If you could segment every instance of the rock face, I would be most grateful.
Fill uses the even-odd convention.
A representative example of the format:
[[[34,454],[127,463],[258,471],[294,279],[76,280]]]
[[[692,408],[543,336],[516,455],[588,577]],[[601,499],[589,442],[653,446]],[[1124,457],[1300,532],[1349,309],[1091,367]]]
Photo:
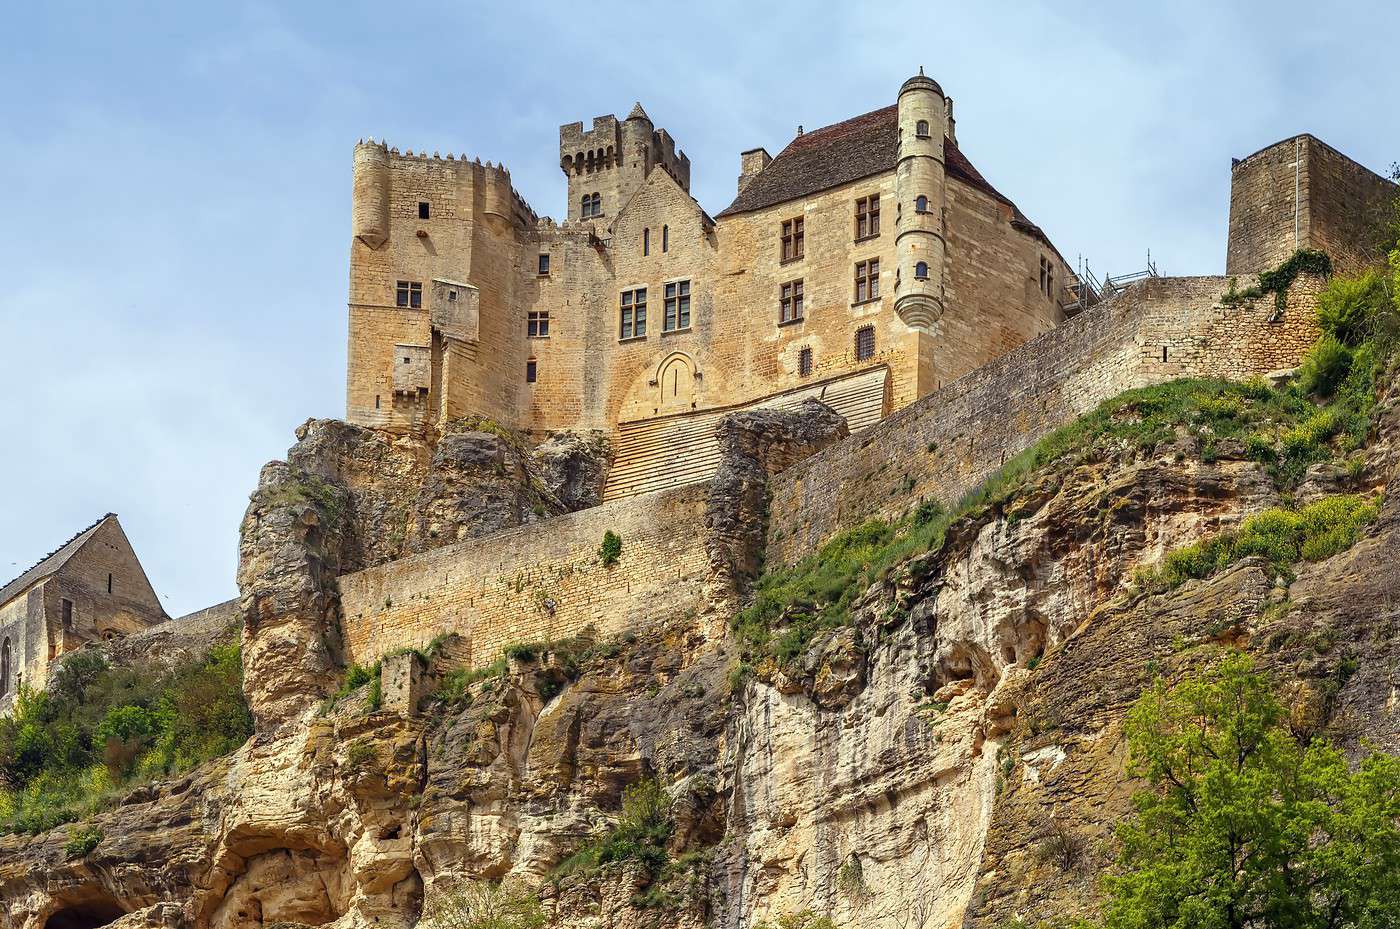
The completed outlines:
[[[278,923],[410,929],[443,880],[515,876],[534,884],[555,926],[595,929],[746,929],[760,919],[805,909],[831,914],[837,926],[885,929],[1030,923],[1089,911],[1111,826],[1130,809],[1120,719],[1155,673],[1193,668],[1225,643],[1245,646],[1294,685],[1299,714],[1355,743],[1361,733],[1392,752],[1400,747],[1394,668],[1399,666],[1400,504],[1392,494],[1360,543],[1285,582],[1254,560],[1164,594],[1140,594],[1127,582],[1135,566],[1279,502],[1266,474],[1225,447],[1206,464],[1188,436],[1152,455],[1123,450],[1064,464],[1027,482],[1013,499],[954,521],[941,550],[898,563],[851,604],[852,623],[821,636],[786,666],[759,660],[746,678],[733,643],[682,617],[608,642],[586,638],[519,652],[502,673],[478,679],[461,693],[437,686],[453,671],[451,643],[425,667],[427,698],[415,711],[371,710],[364,691],[322,710],[322,697],[340,681],[334,574],[397,549],[374,534],[404,527],[403,541],[460,532],[485,508],[515,520],[528,496],[509,442],[480,428],[458,431],[428,454],[383,438],[313,423],[288,461],[267,466],[244,521],[240,573],[247,687],[259,734],[235,754],[179,779],[143,786],[92,820],[104,837],[84,859],[66,860],[64,828],[34,837],[0,836],[0,898],[7,928],[92,929],[122,915],[122,926],[246,929]],[[765,504],[764,475],[844,434],[844,424],[817,408],[798,418],[752,413],[725,425],[726,464],[709,514],[718,566],[732,580],[752,575]],[[633,862],[568,874],[555,870],[583,841],[616,820],[624,788],[654,776],[672,800],[671,868],[655,880]],[[1317,486],[1383,487],[1397,476],[1400,411],[1386,405],[1361,473],[1311,476]],[[519,466],[562,505],[570,482]],[[474,508],[475,477],[501,490]],[[385,474],[422,475],[398,489]]]
[[[705,522],[710,532],[709,553],[712,570],[720,584],[737,594],[761,569],[769,500],[768,477],[850,435],[844,418],[818,399],[808,399],[793,410],[752,410],[735,413],[722,418],[715,428],[721,458],[710,486]]]

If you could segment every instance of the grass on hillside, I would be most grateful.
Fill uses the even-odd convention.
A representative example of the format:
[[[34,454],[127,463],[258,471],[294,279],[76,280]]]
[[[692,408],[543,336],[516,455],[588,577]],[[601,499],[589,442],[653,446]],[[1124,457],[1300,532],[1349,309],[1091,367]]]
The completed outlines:
[[[747,664],[770,658],[785,665],[803,653],[820,633],[851,623],[851,605],[892,568],[914,556],[939,551],[953,520],[1006,510],[1033,477],[1053,468],[1062,472],[1081,462],[1127,451],[1147,456],[1161,453],[1184,429],[1197,439],[1203,461],[1214,461],[1226,443],[1238,443],[1245,456],[1264,465],[1280,489],[1290,491],[1314,464],[1346,457],[1363,446],[1370,427],[1378,382],[1386,377],[1400,325],[1395,283],[1374,271],[1358,276],[1333,278],[1319,297],[1320,337],[1291,383],[1278,389],[1263,381],[1183,380],[1125,392],[1015,456],[949,511],[926,501],[897,521],[873,520],[834,536],[815,553],[790,566],[768,570],[756,583],[751,604],[737,615],[732,626]],[[1203,573],[1257,551],[1278,564],[1322,557],[1350,544],[1375,512],[1375,503],[1350,497],[1296,512],[1282,510],[1260,515],[1231,538],[1217,540],[1210,549],[1177,555],[1160,576],[1145,573],[1141,579],[1152,586]],[[1030,515],[1012,510],[1010,520]]]

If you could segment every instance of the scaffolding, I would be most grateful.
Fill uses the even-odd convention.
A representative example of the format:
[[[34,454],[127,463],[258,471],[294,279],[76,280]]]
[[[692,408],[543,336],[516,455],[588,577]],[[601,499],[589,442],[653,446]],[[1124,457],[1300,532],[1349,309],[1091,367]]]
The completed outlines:
[[[1101,280],[1093,273],[1087,260],[1080,255],[1075,279],[1067,284],[1061,305],[1067,317],[1072,317],[1092,307],[1121,293],[1139,281],[1160,276],[1149,248],[1144,269],[1118,275],[1107,276]]]

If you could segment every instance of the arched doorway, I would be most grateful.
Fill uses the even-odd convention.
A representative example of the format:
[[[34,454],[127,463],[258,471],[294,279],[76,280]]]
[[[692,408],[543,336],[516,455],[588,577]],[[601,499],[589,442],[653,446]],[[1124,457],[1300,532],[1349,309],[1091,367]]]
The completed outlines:
[[[675,352],[665,358],[659,366],[656,381],[659,393],[658,402],[658,410],[662,412],[674,412],[691,409],[695,400],[695,366],[691,357],[682,352]]]

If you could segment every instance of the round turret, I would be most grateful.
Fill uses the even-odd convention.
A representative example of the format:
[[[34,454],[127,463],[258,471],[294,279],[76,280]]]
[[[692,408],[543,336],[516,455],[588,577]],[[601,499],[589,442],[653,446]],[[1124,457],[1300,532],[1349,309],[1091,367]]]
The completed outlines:
[[[352,235],[371,249],[378,249],[388,240],[390,229],[390,183],[389,152],[386,144],[370,141],[357,144],[353,157],[352,222]]]
[[[921,73],[903,83],[898,98],[899,143],[895,190],[898,206],[896,212],[896,253],[898,276],[895,310],[907,326],[930,332],[942,314],[943,270],[946,247],[942,221],[945,177],[944,142],[947,126],[946,100],[937,82]]]

